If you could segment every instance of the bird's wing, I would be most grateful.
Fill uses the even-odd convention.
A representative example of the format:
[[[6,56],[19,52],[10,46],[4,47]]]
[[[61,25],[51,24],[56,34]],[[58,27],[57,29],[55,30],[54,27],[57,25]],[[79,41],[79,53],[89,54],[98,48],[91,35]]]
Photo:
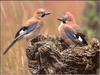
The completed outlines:
[[[6,54],[11,47],[16,43],[16,41],[23,37],[25,35],[31,32],[36,30],[36,27],[37,29],[39,25],[36,24],[38,23],[32,23],[31,25],[27,26],[23,26],[23,27],[19,29],[14,38],[14,39],[8,46],[5,50],[3,54]]]
[[[73,30],[66,28],[68,29],[64,29],[64,32],[66,36],[66,39],[68,37],[70,39],[72,39],[70,40],[77,44],[81,45],[83,40],[79,35],[78,38],[76,34]]]
[[[20,34],[20,32],[25,31],[27,28],[27,26],[24,26],[20,28],[15,35],[14,39],[15,38],[18,37]]]
[[[81,46],[83,46],[88,44],[86,40],[85,39],[85,35],[84,35],[80,33],[76,33],[72,28],[66,27],[68,28],[64,28],[64,32],[66,36],[66,37],[70,38],[73,42],[80,45]]]
[[[72,28],[68,27],[64,27],[64,32],[66,36],[67,37],[71,39],[73,42],[75,38],[76,39],[77,39],[76,34]]]
[[[33,23],[27,27],[26,31],[27,33],[25,34],[31,33],[29,32],[36,31],[40,26],[40,24],[36,22],[37,23]]]
[[[29,26],[24,26],[18,30],[18,31],[15,36],[15,38],[19,36],[20,36],[20,37],[33,31],[37,29],[38,25],[37,22],[34,22],[28,25]]]

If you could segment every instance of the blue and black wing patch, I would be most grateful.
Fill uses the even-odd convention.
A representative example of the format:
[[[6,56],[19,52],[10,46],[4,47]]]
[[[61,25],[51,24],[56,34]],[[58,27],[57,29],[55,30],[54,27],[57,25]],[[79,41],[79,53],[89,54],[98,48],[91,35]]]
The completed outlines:
[[[19,36],[20,35],[20,31],[23,30],[24,31],[28,29],[27,25],[26,27],[25,25],[24,27],[20,28],[18,32],[16,33],[15,38]]]
[[[20,29],[19,30],[16,34],[13,41],[11,42],[5,50],[3,54],[6,54],[11,47],[15,44],[17,40],[24,36],[24,35],[29,33],[35,30],[37,27],[36,23],[32,23],[31,25],[27,26],[25,26]]]
[[[74,39],[77,39],[76,35],[73,31],[69,31],[65,29],[64,30],[64,31],[67,37],[70,38],[74,43]]]
[[[38,23],[32,23],[32,24],[28,26],[24,26],[20,29],[18,29],[20,30],[16,33],[15,38],[19,36],[20,35],[22,34],[19,32],[23,31],[24,33],[24,31],[26,32],[22,35],[30,33],[31,31],[36,30],[34,29],[38,26],[36,24]]]
[[[38,27],[37,23],[32,23],[32,24],[28,26],[26,31],[27,31],[26,35],[27,34],[37,29],[37,25]]]
[[[81,46],[83,46],[88,45],[87,41],[85,39],[85,35],[81,33],[76,33],[70,30],[69,31],[65,29],[64,31],[67,37],[69,38],[75,43]]]

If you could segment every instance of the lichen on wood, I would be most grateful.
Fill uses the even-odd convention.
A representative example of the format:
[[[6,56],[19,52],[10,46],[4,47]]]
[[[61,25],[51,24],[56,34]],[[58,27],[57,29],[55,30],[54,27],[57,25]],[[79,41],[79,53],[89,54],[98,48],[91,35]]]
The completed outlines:
[[[94,74],[98,73],[96,72],[99,67],[99,58],[100,46],[100,42],[96,39],[95,38],[91,40],[90,44],[86,46],[80,47],[76,47],[72,48],[67,45],[64,41],[63,39],[53,36],[48,36],[40,35],[36,37],[37,38],[32,39],[31,44],[31,46],[28,46],[26,50],[26,55],[27,55],[29,71],[34,75],[35,74]]]

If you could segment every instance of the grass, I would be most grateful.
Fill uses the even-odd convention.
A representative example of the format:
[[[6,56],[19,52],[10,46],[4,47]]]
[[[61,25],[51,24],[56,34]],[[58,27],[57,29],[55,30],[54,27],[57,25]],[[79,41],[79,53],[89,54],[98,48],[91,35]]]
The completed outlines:
[[[54,33],[55,34],[59,33],[57,31],[58,24],[59,24],[58,21],[55,19],[58,18],[60,16],[60,14],[62,14],[65,10],[63,10],[63,8],[67,9],[68,8],[69,9],[70,5],[75,5],[75,6],[71,7],[71,9],[70,9],[73,12],[78,10],[78,12],[76,13],[79,16],[79,14],[82,12],[83,6],[82,5],[84,4],[81,2],[80,3],[76,3],[76,2],[70,2],[68,3],[68,2],[66,2],[67,3],[66,6],[63,6],[63,4],[61,4],[62,5],[62,7],[59,8],[58,6],[55,5],[59,5],[60,3],[58,2],[59,4],[56,4],[54,5],[54,4],[52,4],[52,3],[54,3],[54,2],[48,2],[47,3],[42,1],[38,1],[37,3],[36,1],[1,1],[1,5],[0,6],[1,6],[1,15],[0,16],[1,17],[1,39],[0,42],[1,42],[1,49],[0,49],[0,53],[1,53],[1,65],[0,66],[1,66],[1,75],[29,75],[30,74],[28,70],[28,67],[27,67],[27,58],[25,54],[26,42],[25,41],[21,41],[15,44],[6,55],[2,55],[2,54],[4,50],[12,39],[18,29],[24,24],[25,21],[32,16],[33,10],[35,10],[36,8],[38,8],[38,7],[46,7],[46,8],[50,9],[53,13],[54,13],[54,15],[51,15],[51,17],[48,17],[50,19],[46,20],[47,22],[46,22],[46,26],[45,27],[48,28],[46,29],[47,33],[53,34]],[[51,6],[49,6],[49,3],[51,3],[52,5]],[[62,9],[63,11],[59,12],[60,9]],[[78,6],[79,4],[81,5],[81,7],[80,6]],[[61,2],[65,4],[65,2]],[[55,1],[55,3],[58,3]],[[72,4],[69,4],[69,3],[72,3]],[[58,9],[56,7],[58,7]],[[53,9],[51,10],[51,8]],[[53,10],[55,10],[54,12]],[[52,17],[54,17],[53,19]],[[48,5],[46,6],[46,5]],[[76,17],[78,17],[76,16]],[[75,4],[74,3],[75,3]],[[48,24],[49,23],[49,24]],[[46,33],[46,32],[45,33]]]

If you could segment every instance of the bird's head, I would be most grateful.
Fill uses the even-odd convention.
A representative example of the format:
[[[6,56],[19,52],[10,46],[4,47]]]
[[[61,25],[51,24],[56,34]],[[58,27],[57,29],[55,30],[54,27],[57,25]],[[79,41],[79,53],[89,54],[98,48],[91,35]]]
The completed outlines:
[[[75,22],[73,15],[69,12],[66,12],[62,17],[58,18],[58,20],[64,23],[64,24],[68,22]]]
[[[70,21],[70,20],[68,16],[63,16],[59,18],[58,19],[58,20],[65,24],[68,22],[66,21]]]
[[[51,13],[42,8],[40,8],[36,10],[33,14],[34,17],[39,19],[43,18],[48,15],[51,14]]]

